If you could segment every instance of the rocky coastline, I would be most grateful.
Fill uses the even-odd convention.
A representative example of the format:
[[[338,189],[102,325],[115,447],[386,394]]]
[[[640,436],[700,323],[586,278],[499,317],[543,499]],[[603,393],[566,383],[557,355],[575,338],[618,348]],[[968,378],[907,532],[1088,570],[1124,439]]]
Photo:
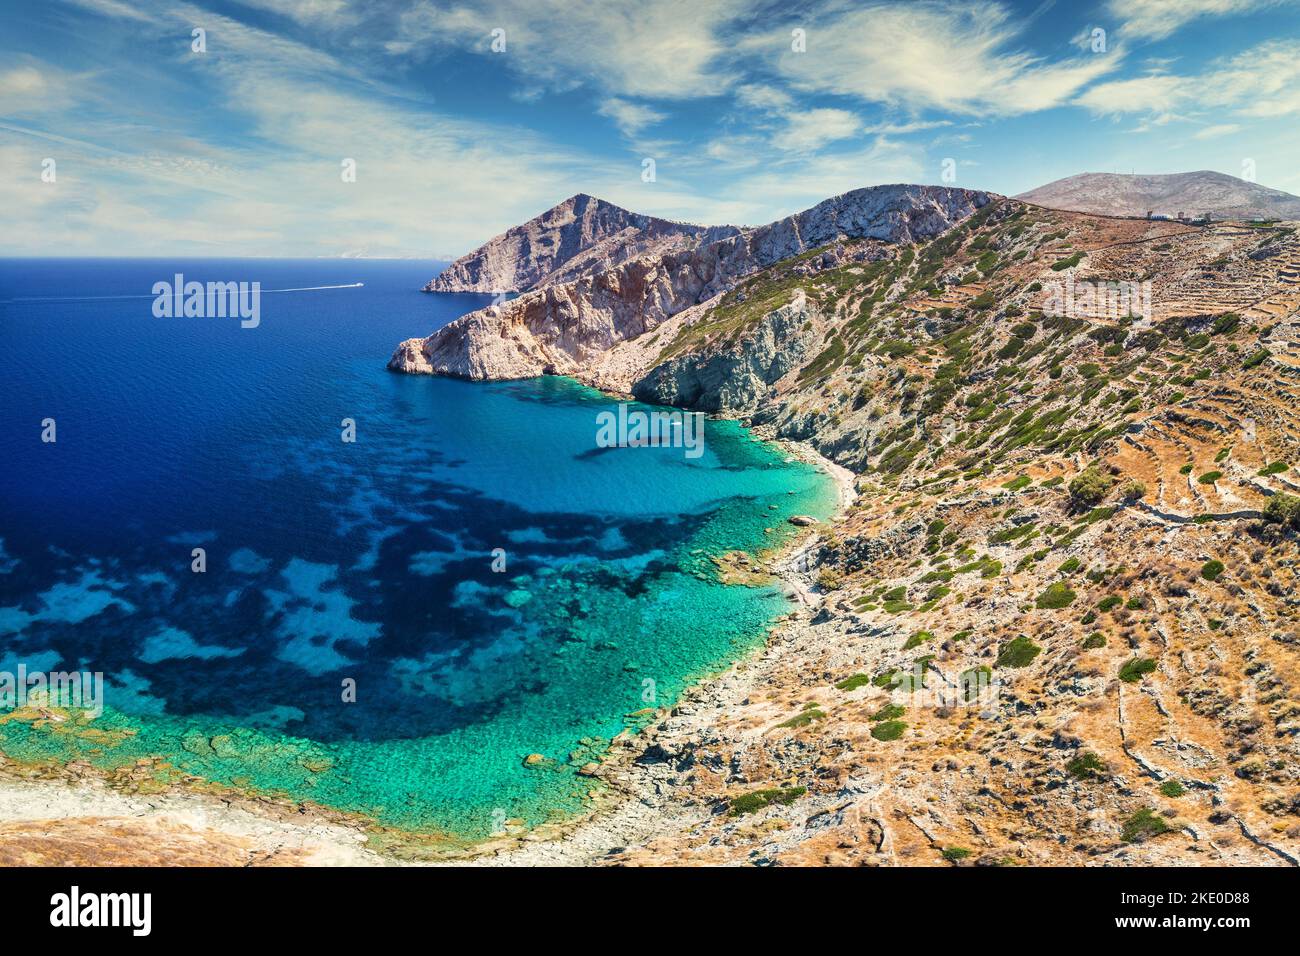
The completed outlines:
[[[0,754],[0,836],[6,844],[0,863],[110,865],[388,866],[470,862],[479,865],[571,865],[600,863],[616,849],[670,828],[687,829],[704,809],[667,782],[657,756],[665,746],[686,747],[705,729],[707,712],[728,707],[760,678],[752,659],[764,659],[790,645],[788,636],[820,603],[811,585],[811,556],[820,537],[814,525],[755,563],[785,583],[793,610],[775,625],[763,649],[685,690],[674,706],[661,710],[644,730],[618,735],[599,764],[582,774],[593,780],[587,813],[474,843],[381,827],[359,815],[192,780],[173,784],[162,790],[134,791],[128,779],[81,764],[26,766]],[[852,474],[799,443],[778,442],[788,455],[818,466],[835,482],[839,501],[835,521],[855,497]],[[64,716],[51,709],[15,716],[57,722]],[[682,721],[687,713],[702,719]]]

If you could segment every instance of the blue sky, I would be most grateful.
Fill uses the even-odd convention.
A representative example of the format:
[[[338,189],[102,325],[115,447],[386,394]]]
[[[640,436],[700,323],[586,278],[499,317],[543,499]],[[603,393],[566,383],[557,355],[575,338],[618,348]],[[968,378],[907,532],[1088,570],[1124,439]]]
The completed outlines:
[[[893,182],[941,183],[949,169],[957,185],[1013,194],[1076,172],[1252,171],[1261,184],[1300,193],[1300,0],[1122,0],[972,3],[712,0],[263,0],[181,3],[146,0],[0,0],[0,255],[335,255],[454,256],[576,192],[587,192],[639,211],[696,222],[760,224],[854,187]],[[357,165],[354,183],[340,175],[347,158]],[[194,52],[193,30],[203,29],[206,51]],[[654,159],[655,181],[642,181],[645,159]],[[54,182],[41,178],[45,160],[54,160]]]

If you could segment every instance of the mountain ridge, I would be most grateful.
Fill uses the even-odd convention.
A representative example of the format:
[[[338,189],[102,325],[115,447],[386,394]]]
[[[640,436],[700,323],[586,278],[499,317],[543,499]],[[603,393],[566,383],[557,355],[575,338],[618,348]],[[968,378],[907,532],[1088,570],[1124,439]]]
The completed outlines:
[[[467,315],[423,338],[401,342],[388,365],[393,370],[480,379],[529,377],[546,373],[579,374],[595,356],[655,328],[665,320],[730,289],[741,277],[836,239],[853,238],[898,243],[933,237],[990,202],[994,194],[957,188],[895,184],[848,191],[786,218],[709,241],[630,256],[611,269],[587,269],[564,283],[540,282],[520,297]]]
[[[1208,169],[1182,173],[1156,174],[1080,173],[1048,183],[1013,197],[1045,207],[1101,215],[1145,217],[1149,214],[1166,218],[1197,218],[1207,214],[1217,219],[1280,220],[1300,220],[1300,197]]]
[[[740,231],[735,226],[708,227],[676,222],[631,211],[585,193],[577,193],[525,222],[510,228],[452,262],[422,290],[431,292],[518,293],[573,278],[584,272],[610,268],[632,257],[652,252],[662,254],[674,248],[685,248]]]

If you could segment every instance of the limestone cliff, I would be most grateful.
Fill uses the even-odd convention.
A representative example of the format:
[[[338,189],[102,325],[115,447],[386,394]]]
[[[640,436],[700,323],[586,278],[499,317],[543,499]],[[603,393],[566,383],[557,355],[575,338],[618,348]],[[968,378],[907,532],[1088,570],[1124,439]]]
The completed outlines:
[[[633,385],[632,392],[640,400],[654,404],[668,405],[712,413],[749,415],[753,413],[772,393],[776,383],[813,357],[821,340],[823,327],[822,315],[801,295],[791,302],[762,317],[742,342],[730,342],[722,346],[685,354],[660,363]]]
[[[480,379],[511,379],[550,373],[581,375],[615,345],[655,330],[664,320],[733,288],[741,279],[786,260],[840,240],[873,240],[906,245],[938,236],[991,201],[990,193],[939,187],[894,185],[856,190],[834,197],[798,214],[694,247],[636,256],[612,268],[586,271],[567,281],[545,284],[511,301],[466,315],[430,336],[401,343],[388,365],[393,370]],[[504,276],[510,270],[502,263],[494,270]]]

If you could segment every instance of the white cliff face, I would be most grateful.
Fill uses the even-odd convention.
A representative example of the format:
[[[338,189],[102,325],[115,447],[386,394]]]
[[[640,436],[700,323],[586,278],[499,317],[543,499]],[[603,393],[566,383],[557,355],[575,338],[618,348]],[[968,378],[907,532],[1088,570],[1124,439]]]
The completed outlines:
[[[705,227],[672,222],[636,213],[581,193],[570,198],[537,217],[511,229],[449,265],[447,269],[423,288],[429,292],[518,292],[570,280],[581,274],[609,268],[635,256],[687,248],[719,237],[717,230],[739,232],[735,227]]]
[[[388,364],[397,371],[482,379],[512,379],[551,373],[578,375],[614,346],[652,331],[669,317],[731,288],[738,280],[775,263],[839,239],[875,239],[894,243],[927,240],[966,218],[994,198],[990,193],[939,187],[895,185],[856,190],[825,201],[796,215],[694,247],[636,256],[610,268],[584,272],[567,281],[547,284],[504,304],[468,314],[426,338],[403,341]]]

